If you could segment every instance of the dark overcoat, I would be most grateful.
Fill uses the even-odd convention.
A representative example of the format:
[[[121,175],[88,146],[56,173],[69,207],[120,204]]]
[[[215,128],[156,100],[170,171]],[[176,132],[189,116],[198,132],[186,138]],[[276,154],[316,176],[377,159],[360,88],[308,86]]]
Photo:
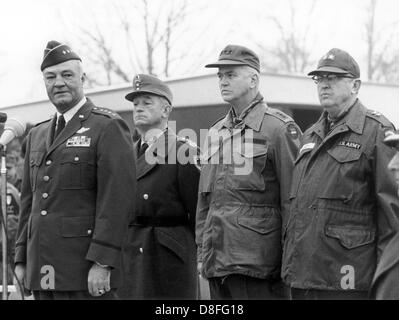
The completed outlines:
[[[194,234],[195,218],[199,177],[200,171],[192,162],[197,152],[197,147],[178,137],[169,130],[150,147],[145,154],[137,159],[137,192],[135,196],[135,210],[129,225],[128,238],[124,252],[124,262],[125,270],[124,287],[119,292],[119,296],[124,299],[196,299],[197,292],[196,249]],[[173,161],[176,154],[192,160],[185,164],[179,163],[180,157]],[[148,161],[148,155],[153,155],[155,161]],[[138,150],[138,141],[135,145],[135,155]]]
[[[26,287],[31,290],[84,291],[88,289],[88,273],[94,261],[113,268],[111,275],[111,286],[115,288],[120,281],[121,251],[122,243],[127,230],[128,215],[134,209],[132,196],[135,184],[135,173],[131,134],[127,125],[118,115],[109,110],[96,107],[88,100],[77,112],[52,143],[52,138],[55,119],[46,121],[35,126],[28,134],[21,199],[21,211],[16,243],[15,262],[26,264]]]

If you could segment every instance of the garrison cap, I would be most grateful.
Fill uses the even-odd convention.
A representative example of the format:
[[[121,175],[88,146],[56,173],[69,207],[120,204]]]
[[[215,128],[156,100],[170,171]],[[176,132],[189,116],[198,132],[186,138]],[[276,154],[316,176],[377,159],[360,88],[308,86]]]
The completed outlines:
[[[393,147],[399,150],[399,132],[397,131],[395,131],[389,130],[385,132],[385,136],[384,143],[389,146],[392,147]]]
[[[253,68],[259,72],[260,72],[260,65],[259,58],[256,53],[249,49],[243,46],[235,45],[227,45],[222,51],[217,62],[205,65],[206,68],[216,68],[224,66],[239,66],[246,65]]]
[[[345,51],[337,48],[333,48],[326,54],[320,59],[316,70],[313,71],[308,74],[310,76],[325,72],[341,74],[350,74],[356,78],[360,78],[360,69],[357,63],[351,55]]]
[[[66,44],[62,44],[57,41],[52,40],[48,42],[45,50],[44,51],[44,55],[43,60],[41,66],[41,71],[48,67],[70,60],[78,60],[82,61],[80,57],[68,46]]]
[[[157,78],[151,75],[143,74],[136,74],[133,80],[133,91],[125,96],[125,99],[131,101],[138,95],[145,93],[153,94],[159,96],[163,97],[168,100],[169,103],[172,104],[173,96],[171,91],[167,85],[163,82]]]

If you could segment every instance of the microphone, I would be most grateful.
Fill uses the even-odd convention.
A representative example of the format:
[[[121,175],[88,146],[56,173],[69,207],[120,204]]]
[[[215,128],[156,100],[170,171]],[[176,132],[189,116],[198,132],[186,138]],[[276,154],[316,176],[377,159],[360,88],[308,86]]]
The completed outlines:
[[[6,122],[7,118],[7,114],[2,112],[0,112],[0,123],[2,123]]]
[[[5,146],[13,140],[14,138],[22,136],[24,133],[26,128],[26,124],[20,120],[14,118],[10,118],[5,124],[4,126],[4,130],[0,138],[0,147],[4,147]]]

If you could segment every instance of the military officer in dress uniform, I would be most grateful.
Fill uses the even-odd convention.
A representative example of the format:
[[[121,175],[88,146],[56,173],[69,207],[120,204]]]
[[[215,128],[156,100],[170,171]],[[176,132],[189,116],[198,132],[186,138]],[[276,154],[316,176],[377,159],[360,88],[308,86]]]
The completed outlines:
[[[34,294],[35,299],[89,299],[93,298],[111,299],[115,297],[115,289],[120,285],[121,246],[127,227],[128,215],[132,211],[135,176],[135,170],[131,136],[128,126],[119,116],[110,110],[97,107],[84,95],[83,86],[85,77],[80,57],[68,46],[55,41],[50,41],[45,50],[41,69],[49,98],[57,110],[56,115],[51,119],[38,124],[28,134],[21,197],[21,211],[15,251],[15,270],[18,281]]]
[[[378,263],[370,291],[370,297],[379,300],[399,300],[399,232],[396,230],[396,235],[391,239],[385,248]],[[387,167],[391,170],[395,180],[398,191],[398,197],[399,195],[399,132],[387,131],[384,143],[389,146],[395,149],[396,153]],[[397,230],[399,230],[399,219],[394,227]]]
[[[133,102],[133,119],[140,138],[134,145],[137,173],[137,188],[134,213],[129,224],[128,238],[124,253],[125,271],[124,286],[119,294],[122,298],[131,299],[197,299],[197,285],[195,231],[195,213],[198,189],[199,171],[194,161],[199,149],[188,140],[177,136],[168,125],[168,118],[172,108],[172,93],[167,85],[153,76],[138,73],[133,79],[133,91],[127,95],[126,99]]]
[[[205,67],[218,68],[219,87],[223,100],[232,105],[229,113],[210,128],[203,152],[197,215],[196,240],[198,247],[198,268],[200,273],[209,280],[211,299],[272,299],[285,297],[279,285],[282,249],[281,238],[282,227],[285,222],[292,171],[299,144],[301,130],[290,117],[282,112],[268,107],[259,91],[260,67],[258,56],[250,49],[235,45],[228,45],[221,53],[217,62]]]
[[[296,160],[290,197],[291,203],[289,219],[285,235],[282,274],[284,280],[291,288],[292,299],[364,299],[368,297],[368,293],[379,256],[393,234],[392,226],[397,218],[399,205],[395,184],[387,166],[394,153],[393,149],[387,146],[383,142],[387,130],[393,129],[393,125],[380,113],[366,109],[358,99],[358,94],[361,86],[359,65],[347,52],[334,48],[320,59],[317,69],[309,73],[317,85],[318,93],[321,106],[324,110],[320,119],[303,134],[299,155]]]

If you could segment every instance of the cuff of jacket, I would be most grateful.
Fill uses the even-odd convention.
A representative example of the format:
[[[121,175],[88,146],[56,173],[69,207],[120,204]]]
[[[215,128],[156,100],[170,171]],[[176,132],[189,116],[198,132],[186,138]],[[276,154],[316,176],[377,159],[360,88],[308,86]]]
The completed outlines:
[[[102,265],[106,265],[112,268],[119,267],[119,260],[121,253],[121,248],[108,243],[104,242],[94,239],[93,238],[87,254],[86,259],[91,261],[96,262]]]
[[[19,263],[26,264],[27,249],[25,244],[16,244],[15,249],[15,255],[14,262],[15,264]]]

